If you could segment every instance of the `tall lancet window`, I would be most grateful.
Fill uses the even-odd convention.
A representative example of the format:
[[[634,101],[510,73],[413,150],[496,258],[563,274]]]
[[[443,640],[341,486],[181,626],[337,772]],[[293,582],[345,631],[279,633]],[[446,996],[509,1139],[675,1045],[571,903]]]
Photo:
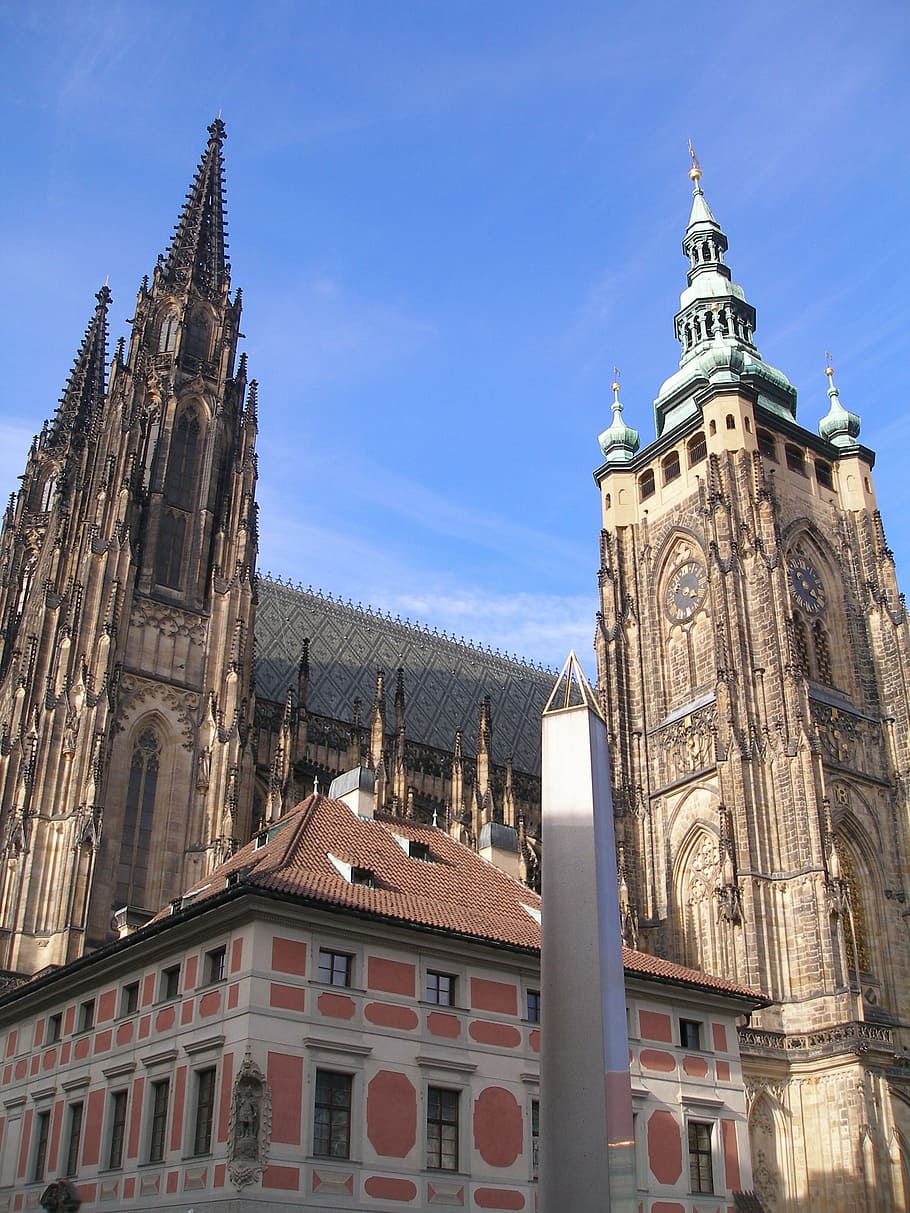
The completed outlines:
[[[194,408],[187,408],[180,415],[175,425],[171,439],[165,486],[165,498],[168,504],[183,509],[192,509],[198,459],[200,432],[200,423]]]
[[[205,360],[209,358],[210,332],[208,318],[202,310],[195,310],[187,320],[183,349],[183,353],[190,357]]]
[[[15,607],[15,615],[18,617],[22,615],[34,577],[37,565],[37,560],[36,556],[31,556],[25,564],[21,575]]]
[[[161,321],[159,333],[159,352],[170,353],[175,350],[178,327],[179,322],[177,312],[169,309],[164,314]]]
[[[181,513],[165,508],[161,518],[159,533],[158,554],[156,570],[156,579],[159,585],[173,589],[180,589],[182,585],[182,575],[186,528],[186,516]]]
[[[139,734],[132,753],[117,877],[117,905],[145,906],[146,888],[157,785],[160,765],[161,741],[155,729],[148,727]]]

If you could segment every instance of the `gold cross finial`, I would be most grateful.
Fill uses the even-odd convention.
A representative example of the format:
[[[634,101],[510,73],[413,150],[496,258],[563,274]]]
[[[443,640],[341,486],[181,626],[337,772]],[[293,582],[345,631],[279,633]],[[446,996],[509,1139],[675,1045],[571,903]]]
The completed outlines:
[[[611,385],[611,389],[614,393],[614,400],[618,400],[618,395],[621,386],[620,381],[621,375],[618,367],[614,366],[613,371],[614,379]]]
[[[691,138],[688,138],[688,149],[692,162],[692,166],[689,172],[690,179],[697,183],[700,179],[702,175],[702,171]]]
[[[825,351],[826,366],[825,371],[826,376],[833,381],[834,370],[833,365],[833,356],[829,351]]]

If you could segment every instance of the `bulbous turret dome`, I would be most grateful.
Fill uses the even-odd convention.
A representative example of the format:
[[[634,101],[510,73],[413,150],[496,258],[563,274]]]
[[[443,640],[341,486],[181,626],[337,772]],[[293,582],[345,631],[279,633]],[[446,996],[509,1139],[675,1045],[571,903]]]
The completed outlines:
[[[859,415],[845,409],[839,400],[839,391],[834,382],[834,371],[829,358],[825,373],[829,381],[827,392],[830,402],[829,410],[825,417],[819,422],[818,431],[821,437],[836,447],[843,448],[855,445],[861,428],[861,420]]]
[[[622,418],[623,406],[619,398],[620,385],[617,378],[611,386],[614,396],[612,405],[613,417],[611,425],[599,435],[599,444],[608,464],[626,463],[632,459],[640,446],[639,432],[626,424]]]

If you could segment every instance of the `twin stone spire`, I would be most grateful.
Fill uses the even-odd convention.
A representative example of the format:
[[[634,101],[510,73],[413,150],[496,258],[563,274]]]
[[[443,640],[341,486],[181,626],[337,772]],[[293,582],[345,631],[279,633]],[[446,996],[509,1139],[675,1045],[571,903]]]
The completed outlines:
[[[796,418],[796,390],[783,373],[763,360],[754,343],[756,313],[724,261],[729,242],[706,199],[701,183],[702,171],[690,147],[693,162],[689,175],[693,183],[692,205],[681,249],[688,262],[687,284],[680,297],[680,307],[673,321],[681,349],[679,369],[664,382],[654,403],[657,437],[698,414],[696,399],[701,390],[712,384],[744,384],[754,390],[763,407],[791,422]],[[613,383],[612,423],[598,438],[607,465],[619,465],[632,461],[640,446],[639,433],[623,421],[618,382]],[[841,449],[855,445],[861,423],[858,416],[843,409],[828,366],[830,410],[819,426],[819,436]]]
[[[159,257],[155,273],[156,284],[170,293],[205,298],[216,304],[226,297],[230,286],[230,266],[227,252],[223,148],[226,131],[220,116],[208,126],[208,140],[183,205],[167,252]],[[68,443],[72,437],[89,436],[100,418],[106,390],[107,370],[108,314],[113,297],[106,282],[96,295],[96,306],[88,325],[55,415],[42,434],[42,442],[52,445]]]
[[[694,398],[700,388],[712,382],[745,382],[757,390],[762,403],[789,420],[795,420],[796,390],[782,373],[763,361],[753,342],[757,316],[724,261],[729,241],[707,203],[701,184],[702,172],[693,151],[690,178],[693,183],[692,205],[681,248],[688,262],[687,281],[674,322],[681,348],[680,369],[663,384],[655,402],[657,436],[688,418],[697,410]],[[225,212],[223,146],[226,127],[219,116],[208,127],[209,138],[184,203],[167,253],[160,257],[155,273],[157,282],[177,292],[191,292],[216,303],[228,294],[230,279]],[[89,433],[105,393],[110,291],[105,283],[96,296],[97,303],[47,437],[49,441],[66,441],[71,434]],[[618,379],[613,382],[612,423],[598,438],[607,465],[631,462],[641,446],[639,432],[625,423]],[[840,450],[856,444],[861,418],[842,407],[830,364],[826,368],[830,409],[819,425],[819,435]]]

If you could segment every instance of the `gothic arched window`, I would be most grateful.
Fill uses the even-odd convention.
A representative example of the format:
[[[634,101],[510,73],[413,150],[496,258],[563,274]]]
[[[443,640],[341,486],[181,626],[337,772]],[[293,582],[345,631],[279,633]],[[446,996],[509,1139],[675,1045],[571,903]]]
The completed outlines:
[[[699,431],[689,440],[687,445],[688,459],[689,466],[692,467],[706,459],[707,455],[707,447],[705,435],[703,431]]]
[[[186,526],[186,518],[183,514],[166,509],[162,514],[159,534],[156,579],[160,585],[179,590],[182,583],[182,573]]]
[[[200,426],[196,411],[192,408],[187,408],[178,417],[171,438],[165,485],[165,497],[168,504],[184,509],[191,509],[193,504],[200,434]]]
[[[41,487],[39,503],[39,511],[43,513],[49,511],[52,503],[56,488],[57,480],[56,472],[51,472],[44,481]]]
[[[164,314],[160,323],[158,350],[162,353],[172,353],[175,349],[179,322],[177,312],[169,309]]]
[[[816,676],[819,682],[829,686],[834,686],[830,649],[827,632],[821,620],[816,620],[813,625],[813,640]]]
[[[149,862],[152,851],[152,831],[161,753],[161,740],[154,727],[147,727],[139,734],[132,752],[117,876],[117,899],[124,905],[144,906]]]
[[[801,613],[795,611],[793,617],[793,634],[795,662],[800,673],[807,678],[811,676],[811,670],[809,656],[809,646],[806,625]]]
[[[15,607],[15,615],[20,617],[23,612],[34,578],[37,565],[37,559],[33,554],[26,562],[21,573],[18,592]]]
[[[717,836],[701,827],[696,829],[677,860],[675,878],[677,904],[679,916],[678,929],[687,965],[697,969],[710,972],[723,971],[723,943],[718,922],[716,892],[722,881],[720,848]]]
[[[202,310],[195,310],[187,320],[183,349],[185,355],[205,361],[209,358],[210,335],[210,329],[207,315]]]

